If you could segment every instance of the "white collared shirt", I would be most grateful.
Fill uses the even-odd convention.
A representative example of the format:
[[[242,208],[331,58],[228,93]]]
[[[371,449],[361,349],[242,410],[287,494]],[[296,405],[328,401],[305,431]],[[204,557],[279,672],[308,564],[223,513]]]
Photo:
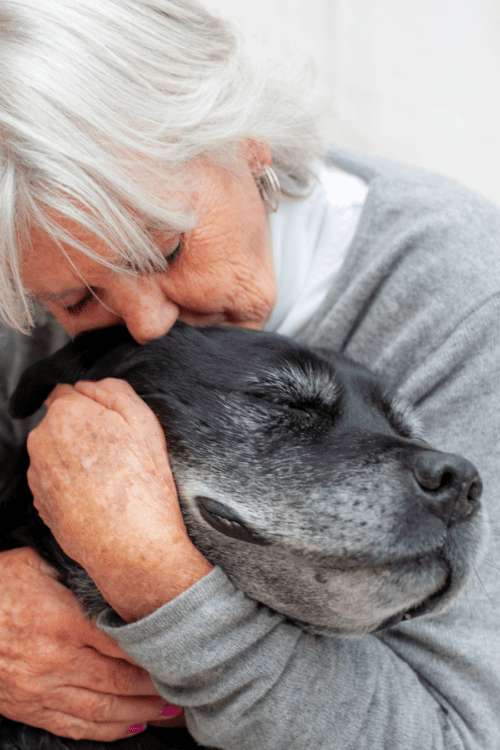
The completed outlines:
[[[333,166],[320,165],[317,171],[318,183],[313,193],[303,201],[282,203],[277,213],[270,215],[270,228],[274,267],[278,289],[277,304],[264,330],[292,336],[312,317],[322,304],[345,258],[356,230],[368,190],[367,183],[361,178]]]

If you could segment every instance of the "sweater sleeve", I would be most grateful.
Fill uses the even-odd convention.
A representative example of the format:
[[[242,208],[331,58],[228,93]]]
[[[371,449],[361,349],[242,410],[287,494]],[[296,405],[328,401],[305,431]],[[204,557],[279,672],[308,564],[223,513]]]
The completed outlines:
[[[498,534],[500,528],[499,475],[500,396],[499,391],[500,338],[498,334],[500,300],[496,297],[467,317],[407,381],[406,390],[418,403],[420,412],[431,433],[431,442],[441,449],[462,453],[475,462],[484,478],[484,507],[492,522],[489,553],[451,609],[438,617],[401,623],[393,629],[354,640],[309,635],[238,591],[218,568],[180,596],[141,621],[126,625],[110,611],[100,617],[99,626],[117,639],[122,647],[151,674],[159,691],[168,700],[186,707],[187,724],[195,739],[202,744],[230,750],[334,750],[494,750],[500,739],[500,640],[499,615]]]

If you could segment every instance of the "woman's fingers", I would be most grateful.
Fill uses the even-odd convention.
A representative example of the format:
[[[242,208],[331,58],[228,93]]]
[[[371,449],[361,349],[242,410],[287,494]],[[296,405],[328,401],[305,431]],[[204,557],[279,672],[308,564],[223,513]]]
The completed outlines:
[[[130,384],[123,380],[115,378],[107,378],[100,381],[79,381],[73,386],[66,384],[59,384],[52,390],[45,403],[49,408],[57,399],[67,396],[72,396],[77,392],[100,404],[107,409],[115,411],[132,423],[141,415],[154,417],[144,402],[136,393]]]
[[[74,387],[77,391],[84,394],[100,403],[107,408],[114,409],[120,413],[127,408],[129,402],[135,403],[138,406],[144,406],[144,402],[137,394],[130,384],[126,381],[116,378],[109,377],[99,381],[89,381],[83,380],[76,383]],[[119,396],[129,397],[124,399]]]
[[[51,709],[46,709],[30,717],[30,721],[18,720],[61,737],[77,740],[89,740],[109,742],[127,738],[139,731],[146,729],[148,723],[139,721],[127,722],[103,722],[89,721]]]
[[[72,686],[64,685],[48,694],[43,701],[44,709],[56,711],[66,714],[75,716],[75,707],[79,706],[77,717],[84,721],[100,723],[129,723],[133,721],[144,722],[162,719],[161,711],[166,707],[166,701],[160,697],[152,695],[143,697],[118,695]]]
[[[55,669],[53,675],[60,675],[62,686],[70,686],[85,691],[91,691],[99,695],[103,694],[127,698],[132,697],[138,700],[138,707],[143,698],[153,704],[159,696],[148,673],[138,666],[122,658],[111,657],[96,649],[93,643],[78,646],[78,650],[73,654],[71,667],[74,671],[74,676],[68,679],[67,668],[64,664],[59,670]],[[83,627],[80,637],[86,641],[95,639],[87,639]]]

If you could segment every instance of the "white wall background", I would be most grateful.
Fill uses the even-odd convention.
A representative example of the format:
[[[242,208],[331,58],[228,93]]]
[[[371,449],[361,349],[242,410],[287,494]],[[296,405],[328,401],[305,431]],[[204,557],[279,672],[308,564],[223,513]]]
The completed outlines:
[[[283,40],[315,60],[321,87],[332,107],[326,129],[329,140],[441,172],[457,179],[500,203],[500,0],[204,0],[207,6],[225,17],[233,18],[248,34],[265,34],[268,41]]]

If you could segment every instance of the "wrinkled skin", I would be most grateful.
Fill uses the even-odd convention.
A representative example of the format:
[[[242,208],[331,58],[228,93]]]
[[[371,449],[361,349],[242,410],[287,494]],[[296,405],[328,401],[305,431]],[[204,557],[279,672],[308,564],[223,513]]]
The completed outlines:
[[[200,156],[188,171],[195,187],[187,203],[198,219],[195,227],[182,235],[169,232],[155,231],[150,233],[164,257],[173,256],[169,268],[164,272],[132,276],[108,268],[62,243],[68,258],[64,258],[58,245],[41,229],[33,228],[31,234],[32,253],[28,246],[23,253],[22,279],[26,289],[46,306],[71,336],[87,330],[123,323],[138,343],[145,343],[166,334],[177,319],[193,325],[228,325],[258,329],[262,328],[272,312],[277,295],[266,214],[253,175],[261,169],[254,164],[270,164],[271,158],[267,147],[249,140],[240,147],[240,158],[230,171]],[[52,214],[51,218],[101,257],[114,260],[108,248],[92,234],[71,220]],[[168,186],[150,184],[160,197],[168,200]]]

